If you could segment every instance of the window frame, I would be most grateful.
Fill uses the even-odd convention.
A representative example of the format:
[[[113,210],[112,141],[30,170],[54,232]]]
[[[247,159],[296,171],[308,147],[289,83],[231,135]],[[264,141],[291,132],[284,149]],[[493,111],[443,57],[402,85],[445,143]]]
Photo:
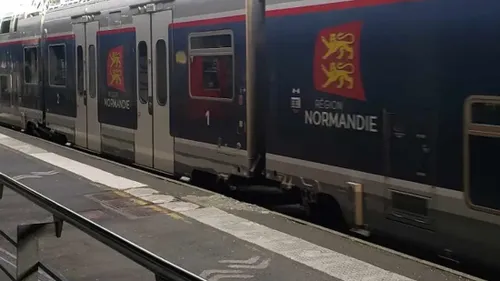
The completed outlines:
[[[477,205],[472,202],[470,192],[471,192],[470,179],[471,178],[470,171],[470,154],[469,137],[472,136],[488,137],[493,138],[500,138],[500,125],[491,124],[475,123],[473,121],[472,105],[479,103],[500,105],[500,97],[496,96],[470,95],[465,101],[463,111],[464,116],[462,125],[463,127],[463,157],[462,162],[463,174],[462,178],[463,180],[463,185],[464,199],[469,208],[475,210],[487,213],[498,215],[500,214],[500,210],[490,208],[485,206]]]
[[[188,60],[188,89],[189,95],[191,99],[208,100],[224,102],[233,102],[235,97],[235,80],[235,61],[234,38],[234,34],[232,30],[227,29],[223,30],[212,31],[198,32],[193,32],[188,35],[188,52],[187,56]],[[192,95],[191,88],[191,56],[226,56],[230,54],[232,61],[232,94],[231,98],[220,98],[210,97],[196,96]],[[192,49],[191,44],[191,38],[203,37],[214,36],[217,35],[230,35],[231,39],[231,47],[212,48],[196,49]]]
[[[26,45],[28,46],[23,46],[23,84],[28,85],[37,85],[40,83],[39,60],[39,45]],[[36,51],[37,58],[36,61],[36,82],[26,82],[26,73],[24,68],[26,63],[26,50],[29,49],[35,49]]]
[[[49,44],[47,49],[48,65],[48,72],[47,70],[48,76],[48,83],[49,87],[56,88],[66,88],[68,83],[68,68],[67,59],[68,57],[67,52],[67,48],[66,43],[58,43],[54,44]],[[65,70],[66,74],[65,79],[65,84],[63,85],[55,85],[50,82],[52,82],[51,75],[51,47],[56,47],[58,46],[62,46],[64,47],[64,51],[65,57],[64,56],[65,62]]]

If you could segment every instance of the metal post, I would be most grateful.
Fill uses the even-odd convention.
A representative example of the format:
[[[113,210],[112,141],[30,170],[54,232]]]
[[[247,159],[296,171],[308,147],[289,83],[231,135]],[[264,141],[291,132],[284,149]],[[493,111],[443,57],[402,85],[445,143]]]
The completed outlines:
[[[348,182],[348,184],[352,189],[354,193],[354,222],[357,227],[362,227],[364,224],[364,218],[363,213],[364,215],[363,202],[363,187],[361,184],[352,182]]]
[[[0,183],[0,199],[4,198],[3,197],[4,185],[3,183]]]
[[[38,273],[38,266],[39,258],[38,251],[39,249],[38,238],[36,234],[37,230],[33,226],[35,225],[20,225],[17,229],[17,257],[16,261],[17,267],[17,271],[16,275],[18,280],[27,281],[38,281],[39,278]]]
[[[59,220],[55,222],[39,223],[36,224],[22,225],[17,226],[17,247],[16,270],[17,281],[39,281],[39,276],[38,272],[39,266],[39,246],[38,239],[49,230],[51,226],[55,226],[56,230],[55,234],[62,224]],[[53,228],[50,230],[54,231]]]
[[[246,103],[247,141],[247,149],[250,172],[252,172],[258,158],[260,145],[259,141],[262,131],[259,126],[263,126],[263,124],[258,124],[259,114],[262,114],[259,109],[259,97],[261,94],[258,90],[259,77],[257,72],[264,70],[257,67],[259,52],[262,48],[265,24],[265,10],[266,0],[246,0]]]

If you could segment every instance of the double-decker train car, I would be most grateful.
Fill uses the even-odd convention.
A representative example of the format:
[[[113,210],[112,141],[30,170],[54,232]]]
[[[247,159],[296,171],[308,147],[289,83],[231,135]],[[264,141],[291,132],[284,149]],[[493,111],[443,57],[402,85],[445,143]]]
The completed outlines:
[[[500,177],[495,164],[500,155],[500,39],[500,2],[493,0],[353,0],[267,0],[265,8],[259,0],[148,1],[97,0],[50,7],[46,10],[13,15],[2,19],[0,34],[0,121],[29,130],[62,134],[70,142],[84,149],[128,159],[138,165],[180,176],[200,171],[228,179],[266,180],[279,183],[284,189],[297,188],[302,191],[304,204],[313,212],[332,220],[345,220],[355,231],[366,234],[379,232],[492,265],[500,265],[499,259],[492,259],[500,249],[500,198]],[[326,211],[325,205],[335,205],[337,212]]]

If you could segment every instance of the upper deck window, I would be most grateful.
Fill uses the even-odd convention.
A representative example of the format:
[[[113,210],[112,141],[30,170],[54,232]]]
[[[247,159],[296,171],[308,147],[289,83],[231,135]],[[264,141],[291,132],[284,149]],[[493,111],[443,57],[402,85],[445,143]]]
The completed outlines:
[[[1,34],[8,33],[10,32],[10,28],[11,20],[9,19],[10,20],[6,20],[2,21],[0,28],[0,32]]]
[[[229,31],[212,32],[194,33],[189,36],[189,80],[190,96],[193,98],[203,99],[232,100],[234,95],[234,51],[232,39],[232,33]]]

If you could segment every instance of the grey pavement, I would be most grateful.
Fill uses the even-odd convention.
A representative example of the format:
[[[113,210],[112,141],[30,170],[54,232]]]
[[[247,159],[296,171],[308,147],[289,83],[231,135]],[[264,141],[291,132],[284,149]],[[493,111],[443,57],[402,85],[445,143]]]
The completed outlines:
[[[239,280],[243,279],[266,280],[336,280],[324,274],[238,239],[192,220],[148,206],[141,206],[125,195],[93,184],[74,175],[60,171],[56,171],[59,173],[39,178],[25,178],[20,181],[47,196],[141,246],[198,275],[205,271],[204,276],[211,278],[218,273],[205,270],[218,271],[222,274],[235,276],[223,280]],[[49,237],[41,239],[41,254],[44,262],[69,280],[137,280],[150,275],[144,269],[76,229],[65,224],[62,238]],[[46,220],[50,215],[12,192],[7,192],[0,202],[0,227],[14,236],[17,224]],[[42,162],[30,159],[19,153],[0,148],[0,170],[11,177],[58,170]],[[240,270],[228,267],[227,260],[247,260],[252,259],[262,268]],[[15,264],[11,255],[16,253],[2,242],[0,257]]]
[[[0,171],[14,177],[34,189],[124,237],[170,261],[210,280],[243,280],[262,280],[266,281],[293,280],[321,281],[338,279],[281,255],[201,223],[187,216],[148,205],[126,194],[89,181],[80,176],[58,168],[19,152],[0,146]],[[0,127],[0,133],[57,154],[122,177],[143,183],[165,194],[206,207],[214,207],[234,215],[367,263],[416,280],[470,280],[382,249],[370,246],[349,238],[299,223],[263,209],[202,190],[77,152]],[[70,280],[136,280],[149,275],[144,269],[70,226],[66,225],[62,238],[49,237],[41,240],[42,256],[44,261]],[[7,194],[0,202],[0,229],[13,231],[17,224],[47,218],[48,214],[14,194]],[[13,251],[0,242],[0,264],[14,264]],[[241,266],[244,260],[252,266]]]

